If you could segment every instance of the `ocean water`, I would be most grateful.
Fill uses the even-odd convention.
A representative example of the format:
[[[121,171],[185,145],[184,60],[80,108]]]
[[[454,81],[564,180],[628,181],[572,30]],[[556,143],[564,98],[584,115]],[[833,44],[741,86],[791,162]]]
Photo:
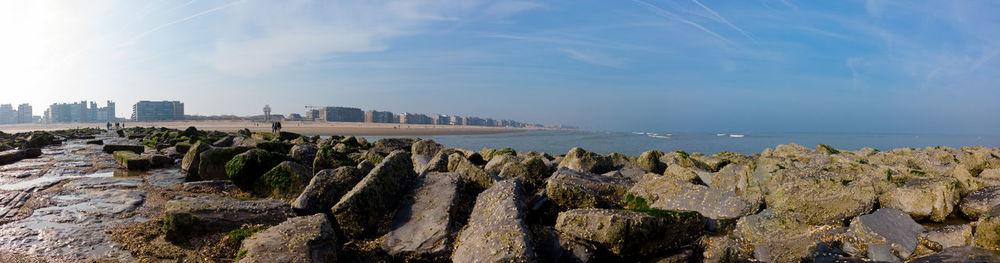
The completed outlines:
[[[529,131],[497,134],[467,135],[423,136],[421,138],[430,138],[450,148],[462,148],[476,150],[484,148],[512,148],[519,152],[537,151],[553,154],[564,154],[574,147],[581,147],[588,150],[605,154],[615,152],[631,155],[638,155],[647,150],[659,150],[665,152],[683,150],[690,153],[696,152],[711,154],[723,151],[751,154],[783,144],[794,143],[813,148],[818,144],[827,144],[839,149],[856,150],[867,147],[883,150],[906,147],[917,148],[944,146],[956,148],[964,146],[978,146],[995,147],[1000,146],[1000,135],[949,135],[927,134],[858,134],[836,133],[827,134],[819,133],[774,133],[746,134],[741,138],[727,136],[719,136],[714,133],[673,133],[668,136],[663,133],[652,135],[627,132],[606,132],[575,130],[557,130],[555,131]],[[385,136],[362,136],[372,142]]]

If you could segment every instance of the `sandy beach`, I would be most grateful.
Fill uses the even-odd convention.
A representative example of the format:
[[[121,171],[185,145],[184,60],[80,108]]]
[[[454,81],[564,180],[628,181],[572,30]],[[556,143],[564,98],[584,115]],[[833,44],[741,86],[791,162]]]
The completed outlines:
[[[328,122],[294,121],[282,122],[283,131],[299,133],[305,135],[344,135],[395,136],[442,135],[492,134],[530,130],[537,130],[542,128],[521,128],[469,126],[433,125],[382,123]],[[202,130],[214,130],[226,132],[233,132],[245,128],[255,132],[260,131],[270,132],[270,123],[246,121],[180,121],[176,122],[127,122],[125,127],[163,127],[181,129],[192,126]],[[103,123],[33,123],[29,124],[18,124],[0,125],[0,131],[7,133],[13,133],[35,131],[41,130],[46,131],[88,127],[105,128]]]

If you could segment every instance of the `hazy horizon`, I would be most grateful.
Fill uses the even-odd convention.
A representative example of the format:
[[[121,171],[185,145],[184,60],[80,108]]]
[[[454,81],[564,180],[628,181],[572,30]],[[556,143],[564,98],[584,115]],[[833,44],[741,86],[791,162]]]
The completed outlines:
[[[176,100],[184,102],[187,115],[258,115],[267,103],[275,114],[304,113],[304,106],[343,106],[390,111],[487,117],[550,125],[567,124],[596,130],[678,132],[817,132],[983,134],[1000,133],[1000,15],[1000,3],[985,1],[854,1],[818,2],[775,0],[729,2],[699,0],[657,1],[500,1],[182,1],[5,1],[0,4],[0,29],[6,36],[0,43],[0,104],[31,103],[37,116],[53,103],[115,100],[119,117],[129,116],[131,105],[140,100]]]

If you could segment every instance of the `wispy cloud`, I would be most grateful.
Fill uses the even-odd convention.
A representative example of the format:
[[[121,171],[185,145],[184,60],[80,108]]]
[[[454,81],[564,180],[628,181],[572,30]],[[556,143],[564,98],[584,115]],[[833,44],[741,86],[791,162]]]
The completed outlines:
[[[684,18],[671,12],[648,3],[640,0],[633,0],[635,2],[656,14],[660,16],[676,20],[682,23],[687,24],[700,30],[710,35],[731,45],[736,46],[736,43],[725,37],[713,31],[708,29],[701,25],[690,20]]]
[[[240,3],[244,0],[238,0],[225,4],[185,17],[181,19],[162,24],[151,29],[138,34],[124,42],[120,43],[116,48],[120,48],[125,46],[129,46],[153,33],[178,24],[215,12],[228,8]],[[182,6],[186,6],[190,4],[190,2],[184,5]]]
[[[560,50],[568,55],[571,59],[592,64],[610,67],[618,68],[622,68],[624,66],[624,62],[621,59],[609,56],[596,51],[585,52],[573,49],[565,48]]]
[[[728,20],[712,9],[706,6],[697,0],[690,0],[708,12],[713,15],[716,20],[725,24],[731,28],[739,32],[757,44],[757,40],[747,32],[741,28],[735,25],[728,21]]]

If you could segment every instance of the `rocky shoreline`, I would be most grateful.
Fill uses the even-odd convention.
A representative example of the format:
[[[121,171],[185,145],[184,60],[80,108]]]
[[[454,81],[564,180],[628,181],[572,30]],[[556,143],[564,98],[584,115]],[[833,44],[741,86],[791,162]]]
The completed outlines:
[[[1000,248],[1000,201],[1000,148],[974,147],[845,151],[825,145],[809,148],[789,143],[751,155],[724,152],[716,154],[648,151],[638,156],[603,155],[576,148],[559,155],[503,149],[472,150],[447,148],[428,139],[390,138],[372,142],[349,136],[316,137],[244,131],[232,133],[172,129],[131,128],[112,132],[90,129],[10,134],[0,133],[0,252],[0,261],[239,262],[604,262],[608,261],[677,262],[805,261],[970,262],[1000,261],[994,252]]]

